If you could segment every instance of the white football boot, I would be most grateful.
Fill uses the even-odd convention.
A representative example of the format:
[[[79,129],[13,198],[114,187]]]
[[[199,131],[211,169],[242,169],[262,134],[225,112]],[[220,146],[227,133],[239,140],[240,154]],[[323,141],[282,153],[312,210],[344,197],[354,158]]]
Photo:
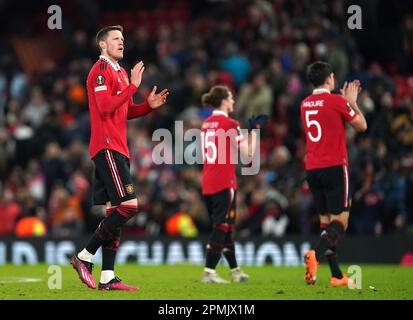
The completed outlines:
[[[249,275],[245,274],[238,266],[238,268],[232,269],[231,272],[232,277],[232,281],[236,283],[244,282],[248,282],[249,278]]]
[[[204,272],[201,281],[204,283],[216,283],[225,284],[229,284],[230,282],[220,277],[216,271],[210,271],[204,270]]]

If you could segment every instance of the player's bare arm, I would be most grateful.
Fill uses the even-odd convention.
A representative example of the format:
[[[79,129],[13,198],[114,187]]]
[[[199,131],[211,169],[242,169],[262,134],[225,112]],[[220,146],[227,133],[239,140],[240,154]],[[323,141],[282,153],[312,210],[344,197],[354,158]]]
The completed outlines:
[[[262,115],[255,116],[253,115],[249,120],[249,126],[251,130],[248,134],[248,137],[241,142],[239,148],[241,153],[245,156],[252,160],[252,158],[256,149],[257,140],[257,136],[256,131],[252,130],[255,129],[264,129],[268,121],[268,116],[266,115],[260,114]]]
[[[247,139],[243,139],[243,140],[239,145],[239,150],[242,155],[248,158],[248,162],[251,158],[252,159],[256,145],[257,137],[257,135],[255,131],[248,133],[248,135]]]
[[[363,132],[367,130],[367,123],[364,116],[359,107],[357,103],[358,94],[361,92],[361,86],[359,80],[355,80],[350,83],[345,82],[341,91],[344,97],[349,103],[357,115],[353,120],[349,122],[354,129],[359,132]]]

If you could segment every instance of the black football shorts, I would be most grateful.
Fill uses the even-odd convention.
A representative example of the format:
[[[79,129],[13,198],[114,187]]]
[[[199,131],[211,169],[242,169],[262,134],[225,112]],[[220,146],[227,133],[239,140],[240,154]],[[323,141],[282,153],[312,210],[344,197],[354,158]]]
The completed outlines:
[[[95,165],[93,192],[93,200],[95,205],[99,205],[106,204],[109,200],[112,206],[120,205],[122,202],[136,198],[135,188],[133,184],[130,172],[130,163],[128,158],[120,153],[113,150],[105,149],[98,152],[98,154],[92,159]]]
[[[214,194],[208,195],[204,195],[205,203],[213,224],[234,224],[236,219],[236,190],[232,189],[225,189],[221,191]]]
[[[325,168],[321,168],[307,171],[307,181],[315,202],[317,213],[321,215],[329,214],[336,215],[346,211],[350,211],[351,204],[350,191],[350,185],[348,167],[344,165],[339,165]]]

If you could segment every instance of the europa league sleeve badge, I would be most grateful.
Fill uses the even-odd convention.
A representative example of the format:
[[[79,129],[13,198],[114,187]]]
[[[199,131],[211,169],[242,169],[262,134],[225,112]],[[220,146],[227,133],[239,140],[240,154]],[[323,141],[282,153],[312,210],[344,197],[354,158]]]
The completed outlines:
[[[98,75],[96,82],[97,84],[102,85],[105,81],[105,80],[104,76],[100,75]]]

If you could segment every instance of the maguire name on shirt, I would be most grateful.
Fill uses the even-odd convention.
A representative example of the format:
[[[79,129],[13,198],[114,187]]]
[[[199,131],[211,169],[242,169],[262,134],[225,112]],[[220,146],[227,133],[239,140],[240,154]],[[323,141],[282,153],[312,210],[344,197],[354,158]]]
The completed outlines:
[[[205,122],[204,124],[203,122],[202,128],[205,129],[214,129],[218,128],[219,123],[217,122]]]
[[[324,100],[316,100],[314,101],[305,101],[303,104],[304,107],[323,107],[324,105]]]

